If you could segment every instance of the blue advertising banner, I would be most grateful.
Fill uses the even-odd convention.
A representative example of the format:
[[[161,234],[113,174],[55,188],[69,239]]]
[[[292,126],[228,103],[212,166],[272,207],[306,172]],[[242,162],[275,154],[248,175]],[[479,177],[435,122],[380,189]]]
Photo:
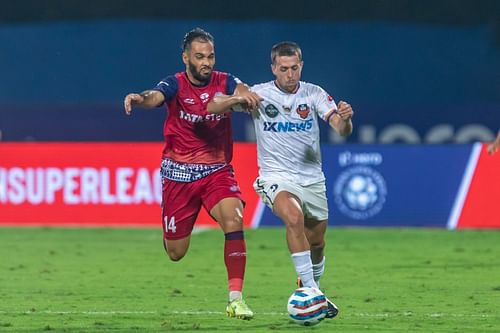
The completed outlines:
[[[455,202],[473,145],[343,145],[341,146],[324,146],[322,150],[323,166],[326,178],[327,194],[329,202],[329,224],[343,226],[380,226],[445,227]],[[260,226],[282,226],[282,222],[267,207],[263,210],[260,220]]]

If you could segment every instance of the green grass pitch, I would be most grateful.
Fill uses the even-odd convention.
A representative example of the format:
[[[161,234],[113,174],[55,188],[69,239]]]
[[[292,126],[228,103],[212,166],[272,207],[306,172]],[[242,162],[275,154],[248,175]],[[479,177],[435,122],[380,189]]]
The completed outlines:
[[[181,262],[169,262],[161,244],[161,229],[0,228],[0,332],[334,332],[500,332],[500,233],[496,231],[449,231],[437,229],[392,229],[330,228],[327,235],[327,264],[321,287],[340,307],[341,314],[335,320],[325,320],[317,326],[305,328],[291,322],[286,313],[286,300],[295,288],[295,274],[286,246],[282,227],[246,231],[248,258],[244,296],[256,315],[250,322],[225,317],[225,308],[227,297],[226,274],[223,262],[223,236],[221,230],[212,230],[193,235],[189,252]]]

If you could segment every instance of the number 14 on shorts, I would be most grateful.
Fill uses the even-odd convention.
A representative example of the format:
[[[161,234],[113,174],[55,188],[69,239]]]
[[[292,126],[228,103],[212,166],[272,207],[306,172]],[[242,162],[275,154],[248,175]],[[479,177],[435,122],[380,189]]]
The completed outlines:
[[[172,216],[169,221],[168,216],[165,216],[164,219],[164,225],[165,231],[167,234],[170,230],[171,233],[176,233],[176,227],[175,218],[176,217]]]

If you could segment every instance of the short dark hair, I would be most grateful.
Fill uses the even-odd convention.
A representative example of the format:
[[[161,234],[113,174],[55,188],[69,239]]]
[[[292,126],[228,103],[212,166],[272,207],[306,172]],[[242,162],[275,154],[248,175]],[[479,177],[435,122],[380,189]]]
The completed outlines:
[[[292,56],[297,55],[300,61],[302,61],[302,54],[301,49],[297,43],[289,41],[285,41],[278,43],[273,46],[271,52],[271,59],[273,64],[274,64],[277,56]]]
[[[191,43],[195,40],[201,40],[199,41],[214,43],[214,39],[212,35],[209,33],[198,27],[186,33],[183,39],[183,41],[181,47],[183,52],[189,50],[191,46]]]

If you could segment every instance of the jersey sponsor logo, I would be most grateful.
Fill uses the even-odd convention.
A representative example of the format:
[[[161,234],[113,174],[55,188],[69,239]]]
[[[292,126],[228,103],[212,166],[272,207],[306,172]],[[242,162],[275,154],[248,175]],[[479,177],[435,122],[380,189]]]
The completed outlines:
[[[295,123],[293,122],[263,122],[263,126],[264,126],[263,130],[270,132],[301,132],[310,131],[313,126],[312,119],[302,122]]]
[[[354,166],[347,169],[339,175],[334,185],[334,196],[336,205],[343,214],[355,220],[363,220],[377,215],[382,209],[386,200],[387,192],[387,188],[386,183],[383,177],[379,172],[372,168],[367,166]]]
[[[188,104],[193,105],[195,104],[195,100],[192,98],[186,98],[185,100],[184,98],[184,103]]]
[[[333,101],[333,98],[329,95],[328,94],[327,99],[330,103],[331,102]]]
[[[308,116],[310,112],[310,109],[308,105],[306,104],[301,104],[297,107],[296,111],[302,119],[306,119]]]
[[[188,113],[183,110],[180,110],[179,115],[180,118],[189,122],[195,123],[213,121],[219,121],[225,118],[227,118],[227,114],[210,114],[200,115]]]
[[[271,118],[275,118],[279,113],[277,107],[272,104],[268,104],[265,108],[265,110],[264,110],[267,116],[269,116]]]
[[[288,106],[283,105],[282,107],[285,112],[291,112],[291,108],[292,107]]]

